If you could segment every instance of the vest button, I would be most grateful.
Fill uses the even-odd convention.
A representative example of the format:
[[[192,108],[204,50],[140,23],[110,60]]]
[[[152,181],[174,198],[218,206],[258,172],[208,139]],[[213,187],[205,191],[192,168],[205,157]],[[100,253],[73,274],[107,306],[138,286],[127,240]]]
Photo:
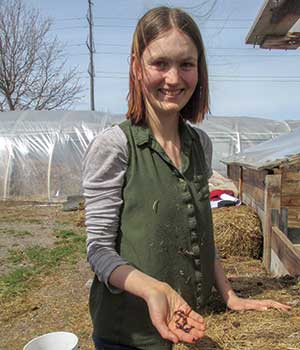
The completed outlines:
[[[193,255],[199,255],[200,253],[200,249],[199,245],[195,244],[192,246],[192,251]]]
[[[202,281],[203,274],[199,271],[195,271],[195,279],[196,283],[200,283],[198,282]]]
[[[198,283],[196,287],[196,291],[198,295],[199,294],[202,292],[202,283]]]
[[[195,218],[196,217],[191,217],[189,220],[189,227],[191,230],[195,230],[197,226],[197,222]]]
[[[187,207],[187,212],[188,216],[194,216],[195,212],[194,207],[192,204],[188,204]]]
[[[185,183],[181,185],[183,192],[187,192],[188,191],[188,187],[186,183]]]
[[[198,268],[201,266],[201,262],[200,259],[194,259],[195,266]]]
[[[196,300],[197,305],[201,305],[202,301],[202,297],[197,297]]]
[[[200,183],[197,182],[194,184],[196,191],[199,191],[201,187]]]
[[[190,203],[192,198],[191,194],[189,193],[191,192],[184,192],[182,196],[184,203]]]
[[[197,242],[198,238],[196,231],[191,231],[191,239],[192,243],[193,243]]]

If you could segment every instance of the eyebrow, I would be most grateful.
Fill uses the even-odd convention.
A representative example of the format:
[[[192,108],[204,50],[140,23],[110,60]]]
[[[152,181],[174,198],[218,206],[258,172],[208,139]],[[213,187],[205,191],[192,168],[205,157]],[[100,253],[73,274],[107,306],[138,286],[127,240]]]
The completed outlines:
[[[151,56],[151,59],[154,60],[169,60],[169,57],[165,56],[160,56],[154,57],[156,56]],[[185,61],[197,61],[197,58],[192,56],[187,56],[189,57],[183,57],[182,60]]]

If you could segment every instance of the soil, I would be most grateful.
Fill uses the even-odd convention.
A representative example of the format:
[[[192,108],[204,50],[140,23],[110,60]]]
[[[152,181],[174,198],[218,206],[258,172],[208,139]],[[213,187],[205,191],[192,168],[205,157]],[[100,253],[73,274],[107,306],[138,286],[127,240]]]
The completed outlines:
[[[293,306],[290,312],[282,312],[275,310],[269,310],[265,312],[246,311],[242,312],[234,312],[227,310],[218,295],[214,293],[210,303],[203,312],[207,327],[207,336],[191,349],[202,350],[218,349],[231,350],[251,350],[255,349],[264,350],[300,350],[300,279],[293,277],[274,278],[263,271],[261,260],[233,257],[222,260],[233,287],[240,296],[255,298],[272,298],[282,302],[289,303]],[[90,280],[94,277],[83,255],[75,264],[61,264],[56,270],[44,275],[40,275],[28,292],[19,295],[1,300],[0,329],[0,350],[13,350],[22,349],[27,342],[38,335],[54,331],[67,331],[74,332],[79,338],[81,350],[93,350],[93,345],[91,339],[92,328],[88,310],[88,297]],[[55,230],[63,228],[78,230],[77,224],[80,212],[63,212],[60,206],[37,206],[35,202],[28,205],[21,203],[10,203],[0,202],[0,256],[2,268],[0,274],[13,268],[7,261],[8,248],[15,247],[20,249],[37,243],[41,245],[51,247],[55,242]],[[182,344],[173,347],[177,349],[188,349],[187,345]],[[23,233],[27,230],[31,235]]]

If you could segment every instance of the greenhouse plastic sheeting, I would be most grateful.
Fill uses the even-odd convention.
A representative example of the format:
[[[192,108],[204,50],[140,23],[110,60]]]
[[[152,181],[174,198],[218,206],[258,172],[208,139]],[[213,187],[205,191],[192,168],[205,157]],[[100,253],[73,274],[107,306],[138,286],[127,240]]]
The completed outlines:
[[[282,135],[273,140],[270,140],[250,148],[246,150],[240,154],[234,155],[224,160],[225,163],[230,164],[238,164],[257,169],[266,169],[271,168],[292,157],[299,156],[300,158],[300,129],[296,129],[291,132],[287,134]]]
[[[282,134],[289,132],[296,127],[300,127],[300,121],[278,121],[260,118],[240,117],[217,117],[209,116],[199,127],[206,131],[213,143],[213,169],[226,176],[226,166],[221,161],[231,155],[238,154],[248,148],[256,145],[268,140],[273,139]]]
[[[99,131],[108,126],[111,119],[105,113],[91,112],[25,111],[27,112],[12,112],[0,113],[0,198],[9,199],[44,200],[51,201],[64,198],[68,195],[81,192],[81,165],[83,155],[89,143]]]
[[[22,111],[18,112],[0,112],[0,198],[4,199],[49,201],[64,200],[67,196],[81,193],[81,167],[83,155],[88,145],[97,133],[107,127],[125,119],[125,115],[114,115],[107,113],[84,111]],[[256,118],[234,117],[215,117],[211,116],[199,126],[208,133],[212,140],[214,148],[213,163],[213,169],[225,174],[226,166],[219,161],[226,157],[242,151],[248,147],[290,131],[289,123]]]

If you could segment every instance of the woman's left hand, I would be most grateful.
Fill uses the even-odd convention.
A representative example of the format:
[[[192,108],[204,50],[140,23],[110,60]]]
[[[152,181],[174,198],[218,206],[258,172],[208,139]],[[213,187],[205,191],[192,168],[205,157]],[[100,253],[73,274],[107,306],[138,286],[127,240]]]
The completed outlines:
[[[272,308],[283,311],[287,311],[291,309],[291,307],[285,304],[280,303],[273,300],[263,300],[251,299],[241,298],[235,295],[230,297],[227,301],[227,307],[230,309],[235,311],[250,310],[265,311]]]

